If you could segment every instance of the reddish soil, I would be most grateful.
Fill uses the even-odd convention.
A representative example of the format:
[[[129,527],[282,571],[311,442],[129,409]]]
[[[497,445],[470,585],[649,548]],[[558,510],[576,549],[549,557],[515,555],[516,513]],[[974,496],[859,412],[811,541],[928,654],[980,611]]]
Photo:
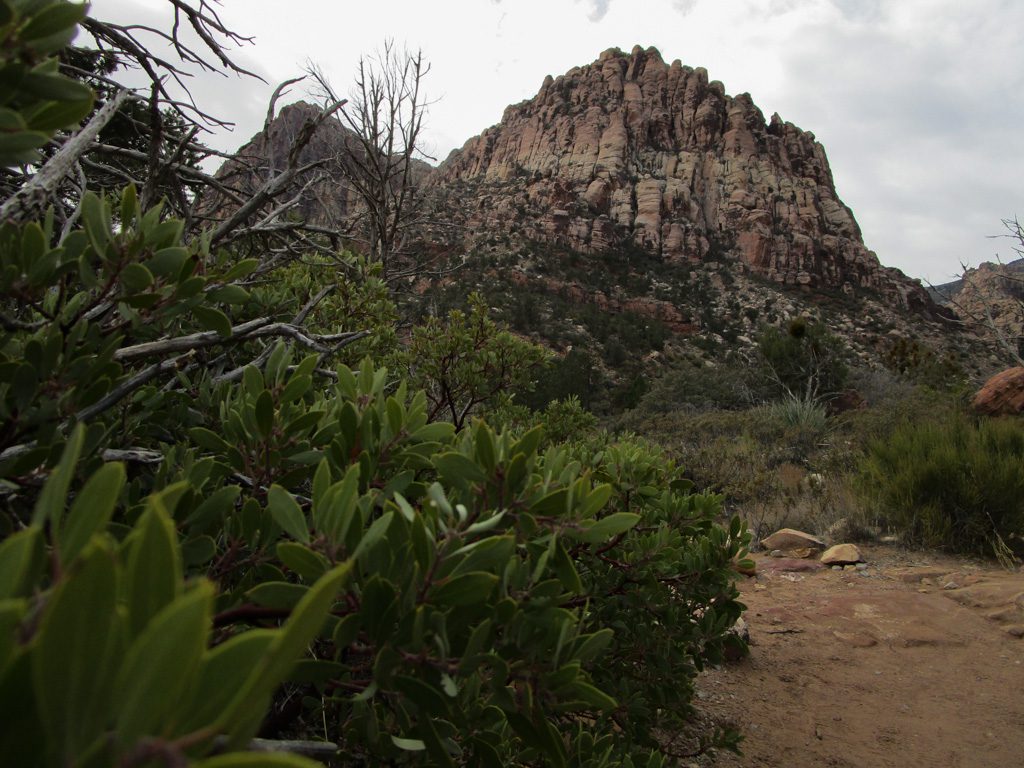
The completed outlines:
[[[779,572],[772,557],[757,556],[759,575],[741,584],[752,650],[748,659],[703,673],[698,682],[698,702],[705,719],[738,727],[745,735],[742,758],[727,753],[701,759],[693,765],[867,768],[980,768],[1024,765],[1024,578],[1024,573],[1003,571],[994,565],[884,547],[861,548],[870,566],[862,571]]]

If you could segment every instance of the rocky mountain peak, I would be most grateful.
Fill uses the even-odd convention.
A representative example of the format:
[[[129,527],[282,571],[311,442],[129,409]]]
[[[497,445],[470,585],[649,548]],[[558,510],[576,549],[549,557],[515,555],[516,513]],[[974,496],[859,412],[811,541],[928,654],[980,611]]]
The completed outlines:
[[[428,182],[440,196],[449,198],[448,210],[469,232],[490,236],[496,231],[516,232],[524,238],[551,242],[582,253],[603,252],[625,244],[637,245],[666,261],[695,263],[736,258],[752,273],[782,284],[856,292],[866,288],[910,308],[931,309],[934,305],[919,284],[893,269],[885,269],[864,243],[853,213],[838,197],[825,151],[814,135],[774,115],[767,121],[748,93],[732,96],[703,69],[665,62],[657,49],[636,47],[628,54],[618,49],[606,50],[592,63],[546,79],[535,98],[507,107],[501,121],[453,152]]]

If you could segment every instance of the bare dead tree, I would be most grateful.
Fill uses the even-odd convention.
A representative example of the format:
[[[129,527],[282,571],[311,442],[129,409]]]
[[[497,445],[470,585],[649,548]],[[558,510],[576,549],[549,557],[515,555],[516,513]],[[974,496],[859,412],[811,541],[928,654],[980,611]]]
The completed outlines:
[[[104,87],[96,109],[79,130],[55,135],[48,156],[37,165],[7,170],[0,184],[0,216],[4,222],[25,222],[39,217],[49,207],[56,211],[60,241],[69,234],[80,214],[80,203],[90,185],[87,171],[98,169],[123,184],[134,183],[145,207],[165,197],[164,215],[178,215],[186,221],[186,238],[202,238],[213,247],[230,245],[238,255],[258,255],[259,265],[254,272],[233,282],[242,286],[265,280],[275,268],[311,253],[333,253],[329,244],[339,233],[325,227],[308,224],[294,214],[307,187],[321,178],[321,168],[329,159],[303,160],[303,152],[318,129],[346,104],[344,99],[332,100],[306,114],[278,157],[229,157],[237,175],[210,174],[184,157],[189,153],[200,158],[219,154],[203,146],[196,138],[202,129],[229,123],[174,99],[165,86],[168,77],[187,87],[188,68],[249,74],[230,59],[225,45],[250,40],[227,29],[207,1],[169,0],[174,9],[174,26],[170,33],[139,25],[116,25],[89,18],[84,24],[104,54],[132,61],[153,79],[149,88],[134,92],[118,84],[115,70],[101,76],[84,70],[78,74],[95,88]],[[95,323],[108,338],[123,335],[122,345],[111,354],[124,369],[124,378],[102,398],[74,415],[74,421],[90,421],[149,384],[168,378],[166,388],[180,388],[180,374],[201,368],[214,382],[237,380],[247,365],[264,363],[275,344],[281,340],[327,357],[368,335],[364,330],[317,334],[306,327],[312,310],[336,287],[330,279],[293,318],[261,317],[232,325],[227,334],[170,327],[162,337],[142,342],[126,333],[126,322],[116,314],[117,281],[97,287],[74,319]],[[137,108],[127,116],[131,121],[148,113],[150,120],[138,130],[147,132],[148,146],[119,146],[101,140],[100,131],[128,103]],[[0,307],[0,328],[9,331],[36,331],[52,320],[32,307],[14,305]],[[171,44],[179,59],[171,61],[153,52],[142,32]],[[266,127],[276,118],[277,102],[301,77],[281,84],[274,92],[267,111]],[[191,48],[179,36],[179,25],[189,23],[206,48]],[[184,130],[168,131],[166,104],[185,121]],[[32,449],[30,444],[7,446],[15,453]]]
[[[422,214],[421,197],[418,193],[416,162],[427,157],[419,146],[424,117],[429,104],[423,92],[423,81],[431,69],[420,50],[410,52],[389,39],[377,53],[361,58],[349,105],[338,113],[338,119],[353,135],[352,147],[339,161],[344,176],[356,191],[364,206],[361,224],[356,230],[369,258],[381,264],[386,280],[393,281],[415,274],[419,265],[407,248],[410,233],[418,224]],[[326,76],[317,66],[311,64],[306,71],[314,78],[322,96],[328,102],[338,100]]]

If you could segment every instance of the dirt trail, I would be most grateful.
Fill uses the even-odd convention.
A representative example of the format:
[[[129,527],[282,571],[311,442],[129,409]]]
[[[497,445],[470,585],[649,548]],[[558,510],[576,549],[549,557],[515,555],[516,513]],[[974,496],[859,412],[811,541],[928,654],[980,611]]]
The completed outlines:
[[[716,722],[734,724],[746,735],[743,757],[719,755],[716,761],[703,760],[694,765],[872,768],[977,768],[1024,766],[1024,575],[986,565],[936,555],[863,547],[868,569],[796,573],[774,570],[779,561],[758,555],[759,576],[741,584],[752,644],[750,658],[700,675],[697,701],[704,715]]]

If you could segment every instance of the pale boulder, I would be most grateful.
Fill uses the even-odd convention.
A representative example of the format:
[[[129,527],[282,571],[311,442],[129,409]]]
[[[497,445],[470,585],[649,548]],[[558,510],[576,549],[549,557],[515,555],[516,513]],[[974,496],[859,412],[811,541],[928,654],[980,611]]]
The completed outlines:
[[[847,543],[832,546],[821,555],[820,562],[826,565],[852,565],[865,561],[859,550],[855,545]]]
[[[762,547],[767,550],[793,550],[810,548],[821,551],[826,548],[825,542],[809,534],[795,529],[783,528],[761,540]]]

